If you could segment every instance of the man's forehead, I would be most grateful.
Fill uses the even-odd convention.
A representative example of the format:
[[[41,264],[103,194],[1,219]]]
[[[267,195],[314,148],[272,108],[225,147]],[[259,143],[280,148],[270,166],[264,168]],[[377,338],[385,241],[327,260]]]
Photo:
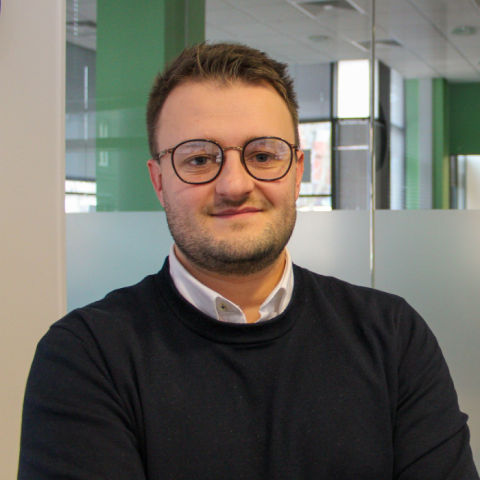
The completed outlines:
[[[204,79],[198,80],[194,80],[188,79],[178,85],[170,92],[166,98],[164,105],[172,98],[177,98],[190,93],[193,92],[198,95],[200,91],[203,97],[214,96],[219,93],[224,92],[230,92],[234,95],[236,91],[244,89],[261,89],[273,93],[275,97],[284,100],[273,86],[266,81],[252,82],[237,80],[228,81]]]
[[[272,85],[267,82],[254,83],[234,80],[230,82],[211,80],[189,80],[179,85],[172,90],[166,99],[157,122],[157,137],[164,127],[171,122],[173,117],[181,116],[188,117],[188,120],[196,116],[200,118],[209,116],[211,123],[222,122],[227,117],[234,119],[236,115],[240,118],[249,115],[255,116],[260,111],[283,112],[282,118],[289,125],[293,125],[287,103]]]

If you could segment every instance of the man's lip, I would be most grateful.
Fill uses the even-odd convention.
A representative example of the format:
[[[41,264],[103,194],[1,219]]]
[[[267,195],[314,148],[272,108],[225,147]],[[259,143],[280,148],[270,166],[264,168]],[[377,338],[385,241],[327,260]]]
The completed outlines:
[[[259,212],[262,210],[260,208],[250,207],[247,207],[238,209],[233,208],[227,209],[216,212],[213,213],[212,216],[231,216],[249,213],[254,213]]]

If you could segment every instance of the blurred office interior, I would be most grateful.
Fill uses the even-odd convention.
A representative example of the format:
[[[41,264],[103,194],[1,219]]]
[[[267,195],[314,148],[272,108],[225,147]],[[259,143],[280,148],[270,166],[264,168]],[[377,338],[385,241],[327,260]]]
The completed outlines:
[[[186,44],[205,40],[239,42],[253,46],[288,64],[297,91],[300,108],[300,137],[306,160],[298,207],[298,225],[289,247],[295,261],[316,271],[402,295],[420,311],[438,336],[457,383],[462,407],[470,413],[475,455],[480,455],[480,379],[478,375],[480,326],[480,216],[480,4],[479,0],[216,0],[162,3],[166,15],[160,21],[176,19],[176,37],[168,33],[172,23],[159,30],[152,21],[139,39],[139,27],[149,14],[124,5],[123,13],[103,0],[69,0],[67,4],[67,59],[66,181],[85,182],[85,195],[67,189],[66,199],[77,197],[76,210],[98,215],[67,215],[68,300],[71,309],[128,280],[133,281],[152,270],[149,246],[158,252],[158,269],[172,241],[146,174],[144,160],[148,158],[143,113],[149,78]],[[110,266],[127,257],[134,245],[141,245],[136,255],[112,275]],[[91,242],[95,238],[94,268],[88,269],[83,259],[93,254],[83,247]],[[124,244],[104,258],[111,237],[123,238]],[[152,211],[157,212],[157,231],[149,233]]]
[[[50,324],[67,311],[100,298],[114,288],[125,286],[159,270],[172,242],[164,214],[151,187],[146,166],[149,157],[144,118],[147,95],[155,74],[187,45],[203,41],[242,42],[287,63],[299,96],[301,148],[305,151],[306,164],[299,201],[297,227],[288,247],[295,262],[317,272],[401,295],[419,311],[437,336],[453,375],[462,409],[468,413],[475,459],[480,464],[480,162],[480,0],[154,0],[135,2],[124,0],[43,0],[39,6],[27,0],[3,1],[0,20],[1,100],[6,115],[2,115],[0,151],[5,168],[2,191],[2,214],[8,227],[3,236],[2,318],[9,319],[2,346],[2,363],[7,366],[3,383],[10,386],[3,415],[2,478],[15,478],[22,393],[35,346]]]

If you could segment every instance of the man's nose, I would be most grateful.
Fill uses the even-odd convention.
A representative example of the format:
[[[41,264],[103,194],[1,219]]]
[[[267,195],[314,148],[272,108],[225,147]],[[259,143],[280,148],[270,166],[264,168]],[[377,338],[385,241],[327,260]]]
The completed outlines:
[[[243,154],[238,150],[229,149],[224,152],[224,164],[221,173],[215,182],[216,193],[220,195],[232,198],[242,198],[253,190],[255,183],[254,179],[249,174],[246,170],[242,162],[241,155]]]

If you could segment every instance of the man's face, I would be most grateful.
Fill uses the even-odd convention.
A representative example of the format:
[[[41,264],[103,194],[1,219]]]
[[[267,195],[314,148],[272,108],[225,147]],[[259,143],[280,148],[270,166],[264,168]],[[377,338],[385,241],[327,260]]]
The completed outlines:
[[[298,159],[284,178],[269,182],[256,180],[248,174],[241,162],[240,151],[227,150],[222,172],[213,182],[199,185],[186,184],[179,179],[172,168],[171,154],[163,155],[159,164],[152,159],[148,163],[151,179],[158,197],[165,209],[170,230],[180,252],[197,268],[222,275],[248,275],[262,270],[275,262],[283,250],[293,230],[296,217],[295,202],[298,196],[303,169],[303,152],[298,152]],[[168,97],[161,112],[157,129],[158,151],[171,148],[186,140],[197,139],[213,140],[223,147],[242,147],[252,138],[270,136],[279,137],[293,144],[295,140],[295,132],[288,108],[278,93],[269,85],[256,86],[240,83],[229,86],[219,86],[209,82],[190,82],[175,88]]]

